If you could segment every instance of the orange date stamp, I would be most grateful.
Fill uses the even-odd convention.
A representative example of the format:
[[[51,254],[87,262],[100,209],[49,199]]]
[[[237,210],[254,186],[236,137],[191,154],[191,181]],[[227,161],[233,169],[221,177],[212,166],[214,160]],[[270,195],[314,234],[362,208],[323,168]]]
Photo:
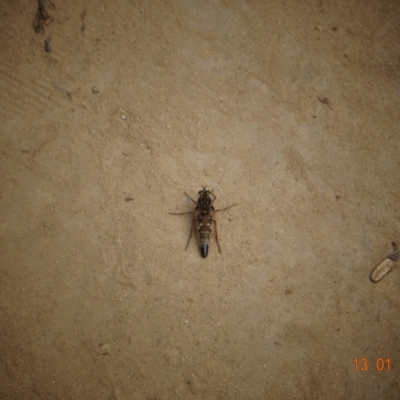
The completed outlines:
[[[381,372],[384,371],[390,371],[391,369],[391,359],[389,358],[377,358],[374,364],[374,362],[365,357],[361,358],[357,358],[353,359],[353,362],[355,370],[365,372],[369,370],[369,369],[375,367],[376,370]],[[372,367],[371,366],[372,363]]]

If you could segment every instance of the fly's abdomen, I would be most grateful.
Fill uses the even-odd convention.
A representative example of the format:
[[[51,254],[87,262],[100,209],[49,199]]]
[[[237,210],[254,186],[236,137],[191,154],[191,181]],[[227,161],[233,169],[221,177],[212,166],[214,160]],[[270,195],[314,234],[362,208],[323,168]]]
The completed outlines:
[[[201,219],[198,226],[198,231],[199,243],[201,255],[203,258],[207,257],[211,232],[211,218],[207,216],[202,218]]]
[[[205,243],[200,245],[200,251],[201,255],[203,258],[207,257],[208,253],[208,249],[209,247],[208,243]]]

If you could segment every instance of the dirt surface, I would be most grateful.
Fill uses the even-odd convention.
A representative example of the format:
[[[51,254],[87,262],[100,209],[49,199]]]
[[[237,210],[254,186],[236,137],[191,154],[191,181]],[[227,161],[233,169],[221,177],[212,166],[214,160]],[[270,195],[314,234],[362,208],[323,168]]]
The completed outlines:
[[[397,0],[356,2],[315,0],[303,1],[98,1],[92,0],[48,1],[37,33],[34,28],[38,5],[34,0],[4,0],[0,2],[0,154],[1,158],[0,293],[0,399],[378,399],[400,399],[400,268],[395,268],[376,285],[368,279],[372,269],[393,251],[391,241],[400,241],[399,192],[400,4]],[[213,241],[208,258],[201,258],[194,239],[184,252],[191,224],[190,215],[175,216],[168,213],[191,211],[194,206],[183,191],[195,198],[202,185],[214,189],[216,209],[238,202],[238,206],[216,215],[222,255]]]

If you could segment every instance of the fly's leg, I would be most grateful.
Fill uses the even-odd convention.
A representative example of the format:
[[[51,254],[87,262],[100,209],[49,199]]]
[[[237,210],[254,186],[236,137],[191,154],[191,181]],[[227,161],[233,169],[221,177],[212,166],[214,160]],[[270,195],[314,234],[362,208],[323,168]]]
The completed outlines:
[[[191,201],[197,205],[197,202],[190,197],[185,191],[184,193]]]
[[[191,228],[189,237],[186,245],[185,250],[186,251],[190,242],[192,235],[193,230],[195,227],[195,220],[196,222],[195,218],[193,218]]]
[[[234,204],[222,209],[214,210],[214,212],[217,212],[226,210],[237,205],[239,203],[236,203]]]
[[[195,222],[195,218],[193,218],[191,228],[190,233],[187,244],[186,243],[185,252],[187,248],[191,239],[193,228],[194,230]],[[192,212],[174,213],[169,212],[171,213],[168,214],[175,215],[181,215],[190,214],[194,215],[196,213]]]
[[[217,224],[215,219],[213,215],[212,222],[214,223],[215,227],[215,235],[218,248],[219,252],[222,253],[218,238],[217,229]],[[220,211],[224,211],[237,205],[237,203],[235,203],[225,208],[217,210],[213,210],[213,213]]]
[[[214,202],[216,199],[216,197],[214,193],[213,194],[213,190],[212,188],[211,194],[213,197],[214,198],[210,201]]]
[[[213,218],[211,221],[214,223],[215,227],[215,235],[218,248],[219,252],[222,253],[218,238],[217,229],[217,224],[215,219]]]

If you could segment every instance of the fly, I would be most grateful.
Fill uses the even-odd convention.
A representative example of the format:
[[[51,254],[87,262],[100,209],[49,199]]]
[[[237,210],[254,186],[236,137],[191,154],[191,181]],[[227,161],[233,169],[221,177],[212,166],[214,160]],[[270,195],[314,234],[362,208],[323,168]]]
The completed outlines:
[[[221,248],[218,240],[217,227],[215,217],[215,213],[217,212],[226,210],[236,205],[234,204],[222,209],[216,210],[213,205],[213,202],[217,199],[213,192],[206,189],[206,185],[202,187],[204,188],[198,192],[198,198],[197,202],[190,197],[185,191],[184,193],[196,206],[194,212],[174,213],[169,213],[173,215],[178,215],[189,214],[193,215],[192,223],[189,237],[184,251],[186,251],[192,236],[193,229],[196,231],[197,240],[200,248],[200,253],[203,258],[207,257],[208,252],[213,223],[215,227],[215,236],[219,252],[221,253]]]

